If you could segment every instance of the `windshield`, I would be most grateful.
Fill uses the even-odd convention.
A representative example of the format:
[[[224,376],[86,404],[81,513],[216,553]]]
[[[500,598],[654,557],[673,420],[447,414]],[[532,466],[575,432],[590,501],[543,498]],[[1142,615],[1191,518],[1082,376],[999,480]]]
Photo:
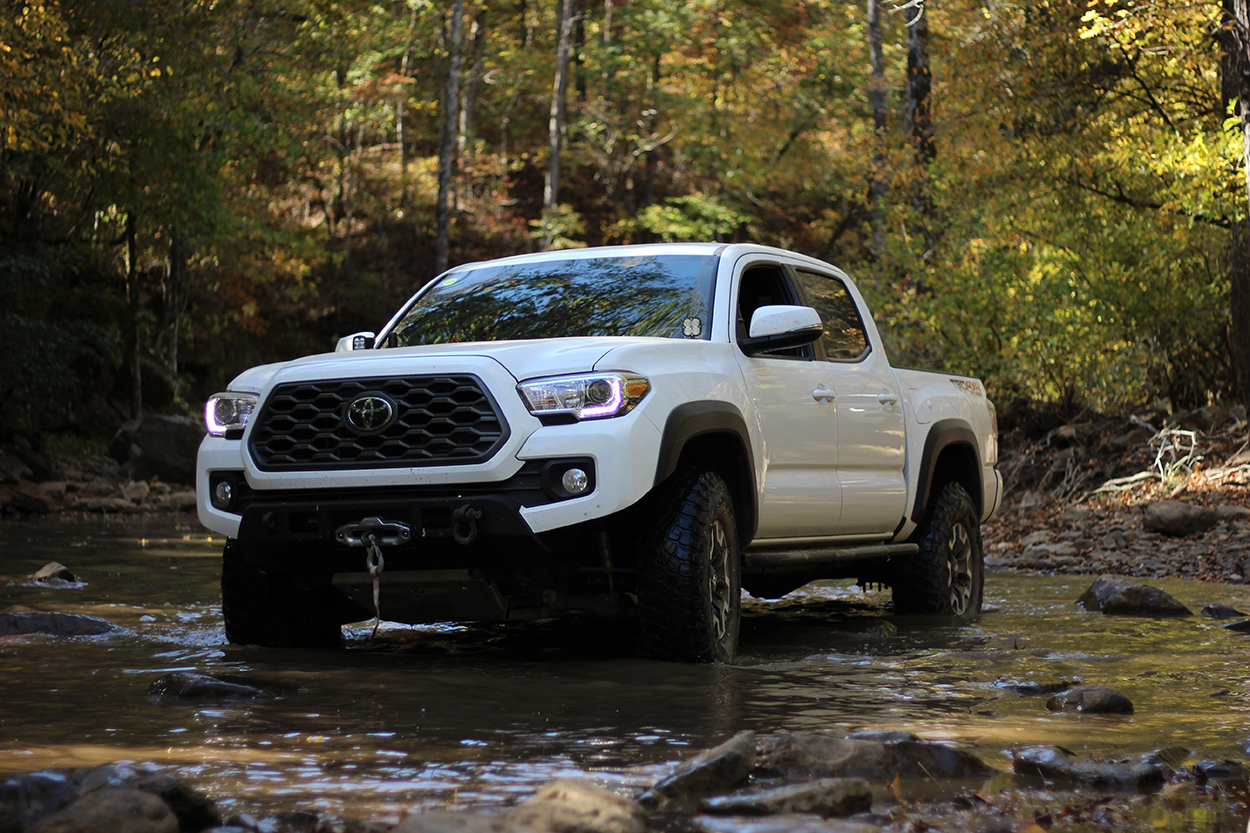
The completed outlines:
[[[630,257],[575,258],[506,264],[487,264],[474,269],[448,274],[414,303],[393,330],[396,346],[463,342],[589,336],[643,336],[708,340],[710,336],[710,315],[717,257],[696,254]]]

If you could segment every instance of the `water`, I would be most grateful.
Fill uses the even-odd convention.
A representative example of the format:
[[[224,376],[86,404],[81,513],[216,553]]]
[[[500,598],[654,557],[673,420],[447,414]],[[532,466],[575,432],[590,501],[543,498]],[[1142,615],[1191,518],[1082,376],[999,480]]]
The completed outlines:
[[[260,649],[227,645],[218,606],[219,546],[195,523],[164,518],[139,521],[46,521],[0,525],[0,609],[81,613],[106,619],[122,629],[104,636],[63,638],[36,635],[0,638],[0,773],[125,761],[165,764],[219,801],[225,812],[271,813],[300,807],[344,817],[394,821],[413,808],[510,806],[553,777],[588,775],[624,787],[642,787],[667,773],[676,761],[748,728],[761,733],[900,729],[970,748],[994,768],[1010,770],[1009,748],[1055,742],[1081,753],[1117,757],[1179,744],[1210,758],[1246,759],[1240,746],[1250,738],[1250,639],[1202,616],[1162,621],[1087,614],[1073,603],[1092,578],[992,573],[987,577],[987,613],[968,623],[890,617],[887,596],[840,583],[810,587],[779,602],[745,604],[741,656],[733,666],[686,666],[636,659],[626,633],[585,620],[503,626],[384,627],[373,644],[366,623],[348,628],[349,649],[337,652]],[[198,701],[147,696],[152,680],[174,670],[247,675],[296,689],[274,700]],[[1021,696],[997,683],[1003,677],[1047,683],[1064,680],[1113,686],[1135,702],[1133,716],[1081,716],[1049,713],[1043,696]],[[1153,582],[1196,611],[1211,602],[1250,610],[1250,588],[1162,580]],[[23,579],[51,560],[61,561],[87,582],[79,588],[50,588]],[[1173,829],[1217,829],[1197,822]]]

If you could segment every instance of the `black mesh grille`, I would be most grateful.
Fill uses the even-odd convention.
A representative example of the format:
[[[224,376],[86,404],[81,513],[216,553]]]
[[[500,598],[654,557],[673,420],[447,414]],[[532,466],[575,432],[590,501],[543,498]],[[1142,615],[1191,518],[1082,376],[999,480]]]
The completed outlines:
[[[471,464],[489,459],[507,437],[507,427],[479,379],[471,375],[434,375],[392,379],[356,379],[282,384],[275,388],[253,421],[249,449],[261,470],[312,470],[424,465]],[[347,417],[349,406],[363,396],[384,400],[394,408],[391,420],[374,429],[351,426]]]

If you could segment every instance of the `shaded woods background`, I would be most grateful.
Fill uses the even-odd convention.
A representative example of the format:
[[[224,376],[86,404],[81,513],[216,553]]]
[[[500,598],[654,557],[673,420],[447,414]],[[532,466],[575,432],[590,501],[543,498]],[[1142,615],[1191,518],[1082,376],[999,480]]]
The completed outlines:
[[[9,0],[0,3],[0,424],[7,433],[103,439],[139,411],[190,412],[244,366],[330,349],[336,336],[376,326],[443,265],[542,248],[663,240],[748,240],[788,247],[841,264],[860,280],[897,362],[982,375],[1001,407],[1030,401],[1067,415],[1158,407],[1177,410],[1250,398],[1249,260],[1235,248],[1247,225],[1243,133],[1236,103],[1250,78],[1243,0],[1197,3],[1174,0],[938,0],[894,6],[873,0],[376,0]]]

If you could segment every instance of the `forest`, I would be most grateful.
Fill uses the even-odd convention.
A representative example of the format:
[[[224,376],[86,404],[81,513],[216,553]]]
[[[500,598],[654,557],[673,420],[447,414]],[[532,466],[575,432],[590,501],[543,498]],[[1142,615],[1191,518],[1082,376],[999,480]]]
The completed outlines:
[[[0,426],[6,434],[106,441],[121,424],[146,412],[191,414],[245,366],[328,350],[339,335],[380,326],[406,297],[448,265],[537,249],[652,241],[750,241],[786,247],[841,265],[864,289],[896,363],[979,375],[1002,410],[1038,406],[1071,418],[1152,408],[1167,413],[1250,400],[1250,256],[1246,256],[1250,128],[1238,103],[1250,96],[1250,19],[1246,0],[252,0],[0,0]]]

